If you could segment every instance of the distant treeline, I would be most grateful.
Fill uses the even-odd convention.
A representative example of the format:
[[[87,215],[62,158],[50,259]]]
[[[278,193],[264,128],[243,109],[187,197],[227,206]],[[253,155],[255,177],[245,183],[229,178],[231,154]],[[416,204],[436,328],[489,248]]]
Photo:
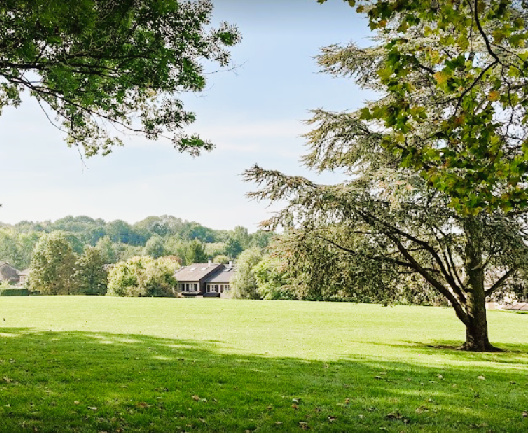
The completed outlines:
[[[19,269],[24,269],[29,266],[35,245],[43,234],[58,231],[64,232],[74,251],[80,255],[86,246],[96,246],[102,253],[107,263],[113,263],[140,255],[149,255],[155,258],[168,255],[177,256],[183,264],[217,258],[221,260],[233,260],[245,249],[255,246],[265,248],[274,234],[262,231],[250,234],[246,228],[238,226],[231,230],[216,230],[203,226],[196,222],[189,222],[173,216],[152,216],[133,224],[120,220],[110,222],[85,216],[68,216],[53,222],[49,221],[37,222],[23,221],[13,225],[0,223],[0,261],[6,261]]]

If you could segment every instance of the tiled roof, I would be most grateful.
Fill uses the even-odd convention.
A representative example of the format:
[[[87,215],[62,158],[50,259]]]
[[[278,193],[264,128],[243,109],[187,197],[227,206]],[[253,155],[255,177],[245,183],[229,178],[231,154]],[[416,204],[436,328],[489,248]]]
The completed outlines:
[[[220,271],[216,272],[205,279],[205,282],[210,283],[230,283],[233,276],[234,276],[235,272],[235,267],[230,267],[232,268],[227,268],[223,269]]]
[[[213,272],[224,268],[224,264],[206,263],[194,263],[180,269],[175,272],[175,277],[178,281],[195,282],[200,280],[209,275]]]

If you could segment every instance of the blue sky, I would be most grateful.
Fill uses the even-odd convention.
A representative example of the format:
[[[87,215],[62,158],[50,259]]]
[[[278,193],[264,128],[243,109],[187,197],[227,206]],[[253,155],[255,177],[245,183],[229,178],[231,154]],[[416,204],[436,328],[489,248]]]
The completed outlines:
[[[340,0],[330,0],[322,6],[314,0],[270,0],[259,2],[244,0],[214,0],[213,22],[226,21],[237,25],[243,36],[242,42],[232,50],[235,69],[208,75],[208,85],[203,93],[182,95],[187,108],[196,111],[198,120],[185,131],[198,133],[216,144],[216,150],[196,158],[176,152],[168,141],[153,142],[139,138],[125,137],[125,146],[104,157],[98,156],[82,161],[76,150],[67,147],[60,132],[49,123],[36,104],[27,97],[19,108],[6,107],[0,117],[0,153],[3,164],[0,173],[3,186],[0,196],[0,221],[10,223],[26,220],[54,220],[67,215],[86,215],[107,220],[122,219],[131,223],[152,215],[169,214],[217,229],[230,229],[241,224],[253,232],[261,221],[268,218],[272,210],[267,204],[250,201],[244,195],[256,186],[242,182],[241,173],[254,164],[292,174],[309,176],[317,182],[335,182],[343,179],[339,174],[315,176],[300,166],[299,159],[304,151],[304,140],[299,135],[309,130],[301,121],[310,118],[309,110],[320,107],[334,111],[354,109],[362,105],[366,97],[350,80],[321,75],[313,58],[322,46],[352,41],[368,45],[369,30],[366,21]]]

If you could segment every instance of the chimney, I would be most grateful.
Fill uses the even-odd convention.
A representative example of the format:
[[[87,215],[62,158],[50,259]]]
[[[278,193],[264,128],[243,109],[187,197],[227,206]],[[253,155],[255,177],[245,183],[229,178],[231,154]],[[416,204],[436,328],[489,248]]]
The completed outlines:
[[[208,264],[210,267],[212,265],[212,261],[213,260],[209,259]]]
[[[227,267],[232,268],[233,266],[233,261],[229,261],[229,266]]]

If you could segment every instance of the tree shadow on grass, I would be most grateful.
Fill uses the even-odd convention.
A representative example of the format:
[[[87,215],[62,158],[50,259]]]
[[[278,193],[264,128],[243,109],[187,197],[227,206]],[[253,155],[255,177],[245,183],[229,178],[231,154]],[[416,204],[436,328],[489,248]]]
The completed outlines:
[[[405,340],[400,340],[394,344],[383,342],[369,342],[370,345],[386,346],[400,349],[408,353],[418,353],[436,354],[441,352],[443,356],[447,355],[462,360],[472,360],[479,359],[487,361],[492,360],[500,362],[501,358],[505,362],[528,362],[528,344],[524,344],[500,343],[496,345],[499,351],[489,352],[474,352],[462,350],[461,345],[459,340],[438,340],[426,343],[417,341]]]
[[[525,362],[501,371],[495,365],[486,370],[479,364],[425,366],[411,361],[385,361],[379,357],[358,356],[331,362],[222,353],[221,342],[178,340],[139,335],[86,332],[36,332],[26,328],[0,328],[0,432],[32,431],[47,432],[167,432],[190,431],[217,432],[263,432],[311,430],[316,431],[389,431],[398,432],[431,431],[485,431],[518,432],[528,429],[528,420],[522,418],[522,411],[527,410],[528,376]],[[416,348],[408,344],[402,354]],[[515,354],[498,354],[504,359]],[[439,350],[423,347],[419,350]]]

